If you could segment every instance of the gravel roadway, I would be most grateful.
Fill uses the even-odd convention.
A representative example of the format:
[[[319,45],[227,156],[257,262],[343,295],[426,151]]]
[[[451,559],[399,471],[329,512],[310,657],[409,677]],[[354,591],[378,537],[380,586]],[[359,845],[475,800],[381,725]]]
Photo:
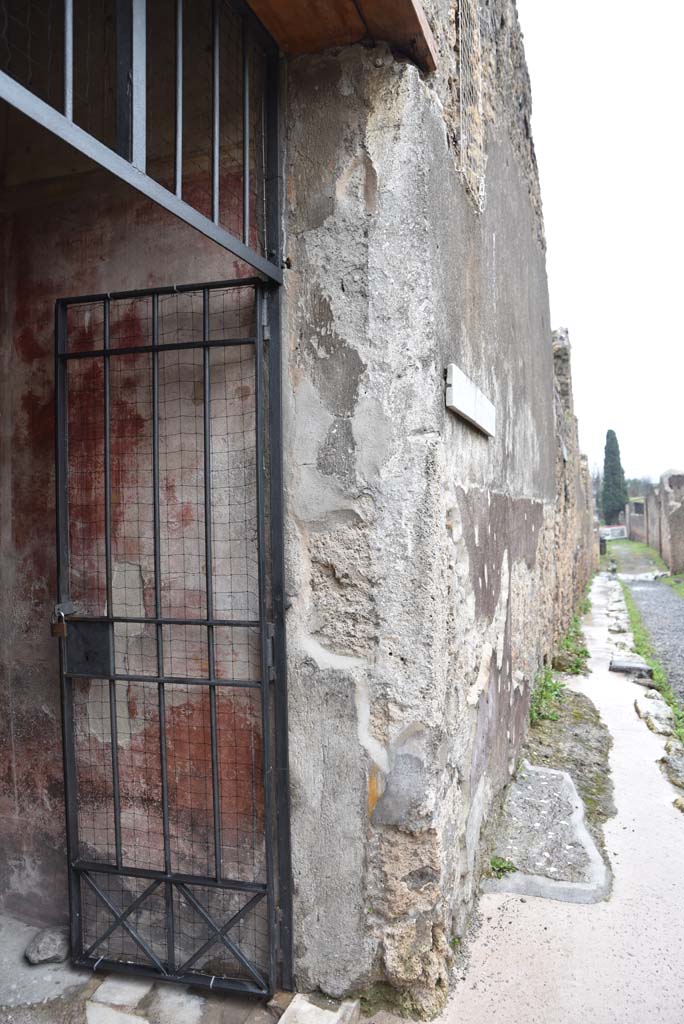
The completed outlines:
[[[684,702],[684,599],[665,583],[657,582],[629,582],[628,585],[646,628],[650,635],[653,646],[666,673],[670,684],[681,702]]]
[[[684,598],[680,596],[663,580],[650,582],[644,581],[626,580],[658,657],[679,700],[684,702]],[[651,572],[659,567],[647,553],[629,541],[623,541],[610,544],[610,552],[617,561],[620,573],[637,574]]]

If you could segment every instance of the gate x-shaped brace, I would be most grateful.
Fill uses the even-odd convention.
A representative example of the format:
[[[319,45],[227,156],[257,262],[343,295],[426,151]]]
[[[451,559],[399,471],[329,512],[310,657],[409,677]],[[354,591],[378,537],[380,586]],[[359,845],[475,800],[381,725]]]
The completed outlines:
[[[195,910],[213,932],[197,951],[178,968],[179,972],[187,971],[215,942],[220,941],[243,968],[247,971],[260,987],[267,989],[267,984],[265,980],[232,940],[228,936],[228,932],[253,909],[263,897],[265,893],[257,893],[222,926],[218,926],[206,909],[182,882],[173,883],[189,905]],[[95,950],[120,926],[124,928],[133,940],[156,967],[163,976],[169,972],[128,920],[129,916],[144,903],[147,898],[153,894],[162,883],[162,879],[156,879],[123,911],[118,910],[89,874],[84,872],[83,877],[113,916],[114,920],[107,930],[85,952],[86,957],[92,956]]]

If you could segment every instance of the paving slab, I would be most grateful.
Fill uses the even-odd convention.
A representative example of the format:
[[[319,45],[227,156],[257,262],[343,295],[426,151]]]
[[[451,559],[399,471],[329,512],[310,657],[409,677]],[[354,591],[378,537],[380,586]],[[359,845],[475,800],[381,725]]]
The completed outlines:
[[[136,1015],[131,1012],[101,1003],[95,1002],[89,999],[86,1003],[86,1018],[87,1024],[149,1024],[149,1020],[141,1015]]]
[[[653,676],[653,668],[645,662],[643,658],[635,654],[629,654],[616,653],[611,659],[609,667],[611,672],[620,672],[633,676],[638,679],[651,679]]]
[[[146,1014],[151,1024],[200,1024],[207,1007],[207,1000],[198,994],[187,989],[176,985],[157,983],[152,997],[147,1003]],[[228,1015],[231,1008],[229,999],[226,999],[226,1024],[234,1018]]]
[[[151,990],[153,986],[152,980],[134,978],[121,975],[110,975],[100,985],[91,997],[92,1001],[111,1005],[135,1008]]]
[[[360,1004],[358,1000],[347,1000],[340,1003],[313,995],[309,996],[300,993],[294,997],[280,1019],[280,1024],[356,1024],[360,1017]]]

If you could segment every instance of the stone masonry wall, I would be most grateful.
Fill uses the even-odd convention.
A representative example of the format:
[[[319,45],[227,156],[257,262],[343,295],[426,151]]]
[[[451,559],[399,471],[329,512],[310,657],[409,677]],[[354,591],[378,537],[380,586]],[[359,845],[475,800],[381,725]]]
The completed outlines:
[[[648,526],[646,512],[646,499],[640,499],[644,508],[644,513],[639,513],[635,511],[635,502],[631,500],[625,505],[625,523],[627,535],[630,539],[645,543],[647,542],[647,534]]]
[[[598,568],[598,540],[594,520],[593,496],[588,462],[579,450],[578,428],[574,410],[571,370],[571,348],[567,329],[563,328],[553,332],[556,445],[556,504],[554,522],[554,573],[555,577],[553,637],[556,644],[561,639],[593,573]]]
[[[671,573],[676,574],[684,572],[684,473],[671,470],[661,476],[660,484],[648,497],[648,544],[660,552]]]
[[[284,355],[287,600],[295,918],[296,985],[337,995],[383,984],[407,1006],[425,1014],[437,1010],[446,997],[452,937],[462,934],[481,870],[480,833],[510,776],[526,729],[530,689],[584,582],[592,556],[583,549],[590,506],[588,472],[578,459],[574,433],[565,471],[557,463],[554,414],[556,399],[538,185],[529,127],[529,88],[514,4],[505,0],[484,5],[482,19],[487,131],[487,206],[480,216],[458,172],[454,3],[436,0],[425,6],[440,48],[440,70],[430,79],[383,47],[356,47],[291,61],[288,70],[286,181],[286,306]],[[444,369],[456,362],[497,407],[497,437],[489,440],[444,408]],[[568,487],[573,527],[557,521],[556,492],[564,471],[573,477]],[[556,567],[567,559],[566,582],[557,584]],[[554,603],[560,589],[564,600],[557,618]]]

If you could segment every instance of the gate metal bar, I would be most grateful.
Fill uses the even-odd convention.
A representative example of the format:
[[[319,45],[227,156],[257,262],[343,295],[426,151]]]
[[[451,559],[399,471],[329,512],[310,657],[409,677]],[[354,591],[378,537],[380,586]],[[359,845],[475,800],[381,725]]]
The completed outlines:
[[[58,554],[59,602],[70,601],[69,509],[68,442],[68,367],[87,357],[102,364],[103,424],[106,615],[70,614],[66,622],[106,624],[109,637],[108,685],[112,791],[115,835],[113,862],[82,856],[79,834],[79,801],[74,724],[74,686],[95,675],[70,667],[68,641],[60,639],[60,653],[72,952],[75,963],[228,990],[265,995],[277,984],[291,985],[289,908],[290,895],[286,752],[285,691],[278,683],[278,669],[283,669],[282,594],[282,517],[280,453],[273,446],[280,443],[279,411],[278,334],[267,331],[266,296],[253,279],[63,299],[56,304],[56,401]],[[255,431],[258,587],[259,618],[219,618],[214,614],[211,465],[211,351],[222,345],[227,350],[238,344],[254,348],[256,426]],[[162,601],[159,430],[159,354],[179,350],[202,351],[206,616],[195,618],[164,617]],[[111,459],[111,367],[114,361],[152,352],[152,457],[154,545],[154,614],[148,617],[114,615],[113,590]],[[221,823],[217,686],[261,691],[263,814],[265,882],[222,876]],[[208,687],[210,715],[214,873],[191,873],[174,870],[171,848],[166,702],[166,687],[177,683]],[[126,863],[122,839],[118,741],[117,686],[121,682],[141,682],[157,692],[164,870]],[[260,627],[261,681],[216,678],[214,629],[224,625],[245,629]],[[214,290],[252,287],[255,293],[255,336],[218,341],[210,338],[209,303]],[[201,626],[207,631],[208,675],[199,679],[164,674],[164,627],[170,624]],[[186,292],[202,292],[202,340],[161,344],[159,336],[159,297]],[[117,673],[115,657],[116,623],[143,623],[155,629],[158,673],[148,675]],[[114,300],[149,297],[152,304],[152,345],[112,346],[110,308]],[[67,315],[70,306],[87,302],[103,305],[103,345],[84,352],[67,349]],[[268,932],[268,964],[262,971],[228,935],[262,900],[266,905]],[[205,942],[179,965],[176,960],[175,903],[181,896],[211,931]],[[132,919],[158,890],[164,894],[166,955],[157,954]],[[191,969],[216,941],[228,950],[249,977],[222,977]],[[85,947],[82,882],[86,884],[114,920]],[[222,924],[190,887],[244,894],[248,901]],[[150,880],[150,884],[127,906],[118,907],[96,877]],[[117,929],[124,929],[147,960],[141,964],[97,953]],[[269,359],[270,498],[264,487],[265,443],[264,349]],[[271,501],[272,558],[266,567],[265,506]],[[276,660],[274,665],[268,616],[275,618]],[[271,297],[272,328],[277,326],[278,303]],[[267,607],[267,571],[271,578],[272,608]],[[274,828],[276,805],[278,868],[276,872]],[[277,769],[274,776],[271,747],[272,731]],[[272,701],[275,712],[274,730],[271,721]],[[280,913],[276,922],[276,896]]]
[[[183,199],[183,0],[177,0],[175,11],[176,31],[176,57],[175,80],[169,83],[175,94],[174,190],[168,189],[147,174],[147,0],[120,0],[117,4],[117,32],[120,48],[117,70],[117,153],[74,122],[74,66],[79,56],[74,49],[74,0],[64,0],[63,67],[64,80],[63,109],[59,111],[5,72],[0,70],[0,98],[92,160],[232,253],[274,283],[282,283],[283,278],[272,220],[268,218],[265,256],[250,244],[249,218],[250,190],[250,65],[248,48],[243,48],[242,63],[243,112],[242,198],[243,202],[242,238],[232,233],[220,221],[220,91],[221,41],[219,33],[219,0],[212,0],[212,39],[211,216],[207,216]],[[278,76],[271,73],[271,65],[277,66],[278,54],[276,45],[245,4],[235,0],[233,6],[241,18],[244,42],[253,33],[265,48],[269,88],[277,88]],[[265,184],[267,206],[273,201],[269,194],[278,184],[268,172]]]

